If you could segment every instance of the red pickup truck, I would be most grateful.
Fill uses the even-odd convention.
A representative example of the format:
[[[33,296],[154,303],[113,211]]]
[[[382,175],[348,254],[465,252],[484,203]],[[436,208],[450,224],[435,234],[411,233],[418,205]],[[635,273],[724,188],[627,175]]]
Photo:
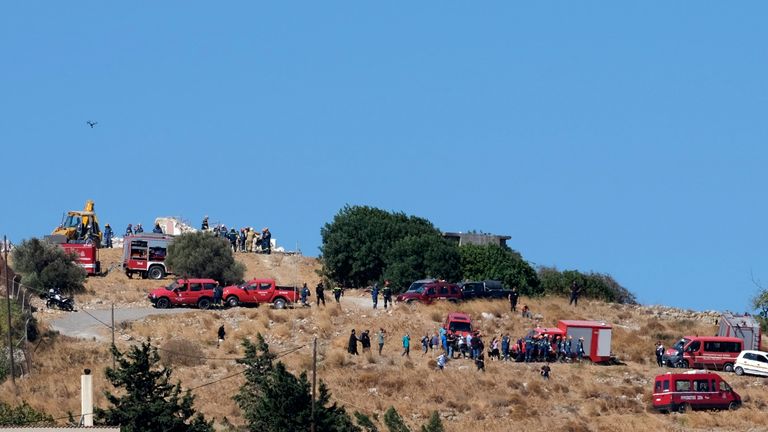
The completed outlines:
[[[241,285],[236,285],[225,287],[223,291],[223,298],[229,306],[236,306],[244,304],[258,305],[264,303],[271,303],[277,309],[281,309],[298,301],[300,296],[299,289],[292,287],[277,286],[274,279],[265,279],[255,278]]]
[[[213,290],[218,284],[214,279],[178,279],[166,287],[162,287],[155,289],[149,293],[148,298],[152,303],[154,307],[162,309],[174,306],[193,306],[195,305],[201,309],[209,309],[213,298]]]

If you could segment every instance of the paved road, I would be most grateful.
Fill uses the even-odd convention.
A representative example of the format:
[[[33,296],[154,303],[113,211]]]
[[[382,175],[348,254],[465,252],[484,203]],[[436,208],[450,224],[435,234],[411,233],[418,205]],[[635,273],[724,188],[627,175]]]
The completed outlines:
[[[59,318],[52,320],[51,325],[52,329],[64,335],[72,337],[89,339],[94,338],[101,340],[109,340],[111,337],[111,332],[109,328],[111,324],[111,309],[98,309],[84,311],[80,310],[64,314]],[[193,311],[194,309],[185,308],[157,309],[150,307],[115,309],[115,323],[118,328],[120,322],[139,320],[151,315],[183,313]]]

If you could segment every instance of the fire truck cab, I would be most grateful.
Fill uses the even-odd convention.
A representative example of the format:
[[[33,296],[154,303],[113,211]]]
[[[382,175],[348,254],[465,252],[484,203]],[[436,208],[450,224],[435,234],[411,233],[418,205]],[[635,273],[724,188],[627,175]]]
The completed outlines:
[[[172,242],[174,236],[156,233],[142,233],[125,237],[123,248],[123,268],[130,279],[134,274],[138,274],[143,278],[147,278],[157,280],[164,278],[167,274],[171,273],[165,263],[168,245]]]

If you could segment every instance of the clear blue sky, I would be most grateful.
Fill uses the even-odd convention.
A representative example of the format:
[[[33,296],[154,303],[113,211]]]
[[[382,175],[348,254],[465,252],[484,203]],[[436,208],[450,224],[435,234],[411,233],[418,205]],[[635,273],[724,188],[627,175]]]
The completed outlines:
[[[198,224],[204,213],[228,225],[269,226],[280,244],[317,255],[321,227],[345,204],[365,204],[426,217],[445,231],[480,230],[511,235],[510,245],[535,264],[609,273],[646,303],[744,311],[755,290],[749,272],[767,283],[765,171],[768,159],[768,44],[768,5],[764,2],[480,2],[99,2],[23,2],[5,2],[0,9],[0,83],[0,141],[2,145],[3,192],[0,231],[15,240],[48,234],[65,210],[81,208],[86,199],[95,199],[100,220],[122,232],[127,223],[150,225],[156,216],[180,215]],[[99,121],[92,130],[85,121]]]

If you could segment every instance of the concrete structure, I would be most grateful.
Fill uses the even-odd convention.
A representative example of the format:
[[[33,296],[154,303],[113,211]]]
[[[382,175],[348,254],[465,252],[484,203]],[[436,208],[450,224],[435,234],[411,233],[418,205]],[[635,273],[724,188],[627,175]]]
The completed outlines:
[[[506,248],[506,241],[512,238],[511,236],[487,234],[488,233],[466,233],[444,232],[443,237],[449,240],[454,241],[460,246],[465,244],[482,245],[495,244]]]

